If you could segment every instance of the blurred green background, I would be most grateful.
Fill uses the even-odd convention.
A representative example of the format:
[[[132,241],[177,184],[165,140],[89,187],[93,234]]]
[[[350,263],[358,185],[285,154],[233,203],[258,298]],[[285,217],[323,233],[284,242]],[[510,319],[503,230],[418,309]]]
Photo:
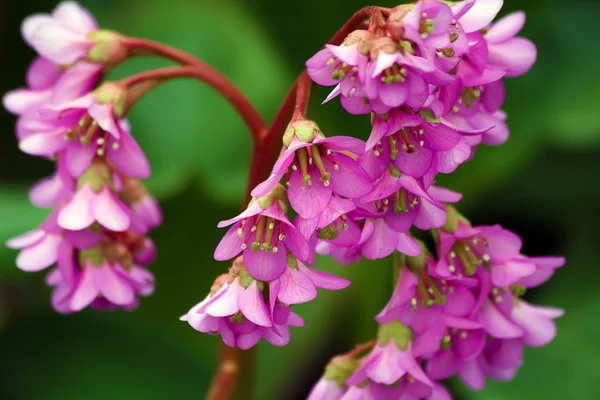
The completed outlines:
[[[213,261],[212,253],[223,232],[215,228],[218,221],[236,214],[243,198],[251,146],[245,128],[226,103],[208,88],[187,80],[160,87],[141,102],[131,115],[134,133],[151,161],[154,176],[147,182],[164,207],[165,225],[153,233],[160,255],[151,269],[157,277],[157,291],[133,313],[87,311],[65,317],[52,311],[43,274],[27,274],[14,267],[15,252],[0,246],[0,399],[202,399],[212,376],[219,339],[198,333],[177,318],[205,296],[215,276],[224,272],[229,265]],[[477,224],[500,223],[524,236],[526,255],[567,255],[568,263],[547,285],[526,294],[530,301],[566,308],[557,339],[546,348],[526,350],[525,363],[513,383],[488,383],[484,392],[473,394],[456,381],[451,384],[459,399],[594,399],[600,391],[600,345],[600,296],[597,283],[600,276],[597,258],[600,191],[597,186],[600,169],[600,74],[597,28],[600,2],[577,0],[506,0],[502,13],[523,9],[529,18],[523,33],[538,45],[539,60],[529,75],[505,82],[511,139],[501,148],[480,148],[474,160],[440,182],[466,195],[459,208]],[[83,0],[104,28],[165,42],[193,53],[220,69],[246,92],[267,119],[272,118],[306,59],[316,52],[355,10],[367,4],[360,0],[283,2],[275,0]],[[303,399],[330,357],[372,337],[376,326],[373,319],[391,293],[391,269],[387,262],[363,262],[360,266],[342,267],[320,258],[318,266],[351,279],[354,285],[340,293],[321,292],[317,301],[294,308],[306,321],[306,327],[292,331],[292,343],[283,349],[259,344],[257,399]],[[14,117],[0,111],[0,242],[37,226],[49,212],[31,207],[26,196],[28,185],[52,172],[51,163],[19,153],[14,133]],[[26,67],[34,55],[19,36],[20,21],[30,13],[51,11],[56,2],[47,0],[0,1],[0,93],[23,85]],[[365,137],[369,129],[368,118],[344,115],[337,101],[321,107],[316,100],[311,114],[327,135],[347,134]],[[118,77],[166,64],[156,59],[136,59],[117,70]],[[324,99],[327,90],[317,90],[315,100]],[[394,1],[382,0],[380,6],[395,6]]]

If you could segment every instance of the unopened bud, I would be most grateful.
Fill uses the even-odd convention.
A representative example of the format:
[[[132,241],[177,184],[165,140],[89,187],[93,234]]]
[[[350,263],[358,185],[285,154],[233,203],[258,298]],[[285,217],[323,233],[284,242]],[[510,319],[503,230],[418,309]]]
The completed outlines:
[[[116,82],[106,82],[96,89],[95,94],[95,101],[99,104],[105,104],[112,103],[114,115],[117,117],[121,117],[125,114],[127,95],[127,89]]]
[[[104,64],[112,67],[117,65],[124,61],[128,56],[128,47],[122,43],[121,37],[118,33],[107,30],[99,30],[89,34],[89,38],[96,43],[90,50],[87,56],[87,60],[94,63]]]
[[[308,120],[301,120],[297,121],[292,121],[288,126],[284,134],[283,138],[283,142],[286,147],[289,147],[294,137],[296,137],[301,141],[305,143],[312,143],[317,135],[321,133],[318,125],[314,121]]]

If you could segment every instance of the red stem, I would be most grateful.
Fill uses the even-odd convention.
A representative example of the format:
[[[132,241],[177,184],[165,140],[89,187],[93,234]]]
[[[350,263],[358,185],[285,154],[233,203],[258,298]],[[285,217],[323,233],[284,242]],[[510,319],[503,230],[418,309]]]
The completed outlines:
[[[277,143],[288,124],[292,116],[306,116],[310,95],[310,90],[312,82],[305,70],[294,84],[283,103],[270,128],[264,131],[254,143],[248,185],[248,193],[258,184],[265,179],[277,155]],[[244,364],[244,358],[251,358],[254,354],[253,350],[246,351],[236,348],[230,348],[222,343],[220,353],[219,365],[208,395],[209,400],[224,400],[229,398],[236,385],[239,370]],[[368,6],[356,12],[353,16],[333,37],[328,43],[333,44],[338,44],[361,23],[367,18],[389,10],[380,7]],[[374,345],[374,341],[358,346],[347,354],[355,356],[369,349]],[[246,390],[242,397],[246,399],[251,398],[251,390]],[[181,57],[181,53],[175,55]],[[249,374],[255,372],[251,370]]]
[[[140,73],[127,78],[121,81],[121,84],[127,87],[131,87],[149,81],[158,81],[172,79],[182,77],[192,77],[206,83],[220,93],[225,99],[229,101],[240,115],[250,130],[255,141],[260,141],[265,134],[266,130],[266,126],[261,116],[253,105],[236,86],[219,72],[210,66],[200,61],[193,66],[175,67],[169,67]]]
[[[121,43],[124,44],[129,49],[132,55],[153,55],[162,56],[178,63],[188,65],[193,65],[201,67],[207,66],[207,64],[190,54],[167,45],[145,39],[129,37],[121,37]]]
[[[375,344],[375,339],[363,344],[359,344],[355,346],[355,348],[348,352],[342,355],[344,356],[353,358],[358,356],[364,352],[371,349]]]
[[[293,119],[305,119],[307,114],[310,101],[310,97],[312,84],[312,80],[306,71],[300,75],[298,79],[297,84],[295,103],[293,114]]]

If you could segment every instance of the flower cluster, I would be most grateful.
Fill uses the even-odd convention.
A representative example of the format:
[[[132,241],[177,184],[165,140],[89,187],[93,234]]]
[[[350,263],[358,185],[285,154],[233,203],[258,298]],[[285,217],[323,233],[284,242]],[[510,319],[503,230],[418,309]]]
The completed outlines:
[[[131,135],[128,122],[123,118],[127,110],[127,90],[116,83],[100,83],[103,73],[123,55],[117,42],[109,40],[112,34],[100,31],[93,17],[76,3],[64,1],[50,15],[42,14],[24,20],[22,31],[26,42],[40,54],[27,72],[27,88],[15,90],[4,97],[4,107],[18,116],[17,133],[20,149],[25,153],[55,161],[57,166],[54,175],[36,184],[30,191],[30,200],[38,207],[55,209],[38,229],[9,241],[9,247],[21,250],[16,265],[24,271],[39,271],[58,264],[48,275],[47,283],[54,288],[52,302],[55,309],[64,313],[78,311],[90,305],[96,309],[117,308],[134,309],[138,302],[137,297],[152,294],[154,278],[145,268],[155,257],[154,245],[146,235],[149,230],[161,224],[162,215],[158,204],[148,193],[140,180],[149,177],[150,169],[147,159]]]
[[[561,316],[563,310],[534,306],[521,299],[526,289],[540,285],[550,278],[556,268],[565,264],[562,257],[527,257],[521,254],[521,240],[517,235],[498,226],[473,227],[461,216],[448,226],[436,231],[438,236],[437,252],[439,259],[435,260],[422,243],[423,251],[418,257],[402,256],[398,264],[399,276],[392,298],[376,318],[380,326],[378,335],[369,354],[359,357],[344,358],[345,374],[326,375],[313,390],[311,399],[330,399],[351,397],[350,393],[362,392],[369,393],[373,398],[446,399],[451,398],[439,382],[456,374],[473,390],[483,390],[486,377],[497,380],[512,380],[522,363],[524,346],[539,347],[547,344],[555,337],[556,329],[553,319]]]
[[[376,319],[380,327],[374,340],[332,360],[309,399],[450,399],[441,381],[457,374],[473,390],[482,390],[486,379],[512,380],[522,363],[523,348],[544,346],[556,336],[554,321],[563,311],[530,305],[522,298],[527,288],[543,284],[565,260],[559,257],[528,257],[521,254],[521,238],[500,226],[474,226],[453,207],[463,195],[435,185],[436,175],[451,173],[472,157],[479,144],[498,145],[508,140],[502,78],[522,75],[532,67],[537,50],[530,41],[516,36],[526,20],[520,11],[492,24],[503,3],[497,0],[467,0],[460,2],[422,0],[393,8],[365,7],[336,36],[352,32],[314,55],[291,94],[296,96],[293,115],[283,135],[283,148],[267,179],[253,188],[246,209],[236,217],[219,223],[219,227],[229,227],[214,253],[215,260],[231,262],[229,272],[218,277],[205,299],[180,318],[198,331],[219,335],[227,346],[248,349],[263,339],[278,347],[290,342],[290,327],[302,327],[305,321],[291,310],[292,306],[316,299],[317,289],[342,290],[351,282],[311,267],[317,255],[330,255],[342,265],[392,256],[396,275],[392,297]],[[21,30],[26,41],[39,55],[27,72],[27,87],[6,94],[3,106],[18,117],[16,130],[21,151],[56,162],[56,173],[35,185],[29,195],[34,206],[54,209],[40,228],[9,241],[7,246],[20,250],[16,265],[24,271],[38,271],[57,265],[46,277],[53,289],[52,304],[58,312],[71,313],[89,306],[97,309],[136,308],[138,297],[152,294],[155,280],[145,267],[155,259],[155,247],[146,234],[162,222],[161,209],[140,181],[150,176],[149,162],[134,139],[125,116],[137,100],[158,83],[175,77],[192,76],[210,84],[231,101],[248,125],[255,139],[256,159],[267,156],[271,135],[281,130],[279,117],[270,129],[234,85],[192,56],[153,42],[130,38],[99,29],[93,16],[74,2],[63,2],[49,15],[38,14],[25,20]],[[371,116],[371,131],[367,142],[348,136],[326,136],[306,114],[311,81],[334,88],[326,101],[339,97],[342,107],[351,114]],[[102,82],[106,71],[135,54],[157,54],[186,65],[138,74],[118,82]],[[435,255],[413,236],[416,230],[431,231],[436,247]],[[279,116],[291,110],[286,100]],[[261,172],[253,169],[252,182]]]

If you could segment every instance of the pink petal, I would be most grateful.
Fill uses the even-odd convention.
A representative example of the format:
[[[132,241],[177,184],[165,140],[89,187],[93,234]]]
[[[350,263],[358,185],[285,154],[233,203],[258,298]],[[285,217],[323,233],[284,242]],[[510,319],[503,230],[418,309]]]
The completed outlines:
[[[6,246],[12,249],[22,249],[32,245],[39,241],[43,239],[46,235],[41,229],[36,229],[36,230],[28,232],[24,234],[17,237],[11,239],[6,242]]]
[[[24,152],[31,155],[44,156],[50,157],[51,156],[65,148],[68,143],[65,139],[63,131],[59,130],[58,131],[33,134],[28,136],[19,142],[19,149]]]
[[[366,220],[363,228],[363,232],[370,230],[372,232],[366,241],[362,249],[362,253],[365,258],[373,260],[386,257],[394,251],[398,245],[398,233],[391,229],[385,221],[381,219],[377,219],[373,220]]]
[[[446,302],[443,307],[445,314],[452,316],[460,317],[468,315],[474,308],[476,301],[474,294],[467,288],[460,286],[449,286],[453,290],[446,293]]]
[[[90,188],[90,184],[86,182],[78,191],[68,204],[66,204],[61,210],[58,216],[58,223],[62,228],[70,230],[81,230],[90,226],[95,221],[90,205],[95,195]]]
[[[488,300],[484,305],[479,314],[479,322],[483,324],[483,326],[487,333],[496,338],[504,339],[517,338],[523,336],[524,332],[522,328],[514,323],[505,316]]]
[[[59,174],[57,173],[52,176],[36,183],[30,190],[29,195],[30,201],[36,206],[42,208],[52,208],[56,207],[63,202],[69,199],[73,195],[70,191],[66,189]]]
[[[419,178],[425,175],[430,168],[433,161],[433,155],[431,151],[422,147],[417,147],[416,151],[410,154],[401,150],[394,162],[394,166],[402,172],[415,178]]]
[[[398,243],[396,249],[397,250],[402,253],[409,256],[416,256],[421,255],[422,249],[418,242],[408,233],[398,233]]]
[[[299,270],[304,274],[309,277],[316,287],[328,290],[340,290],[348,287],[351,283],[350,281],[322,271],[315,269],[308,268],[303,264],[299,262]]]
[[[372,181],[368,175],[356,161],[346,155],[337,153],[332,159],[338,167],[337,170],[329,159],[323,159],[326,169],[331,173],[331,183],[334,192],[341,196],[352,198],[356,198],[364,195],[370,192],[373,187]]]
[[[436,152],[436,167],[439,172],[446,174],[454,172],[458,166],[470,158],[471,154],[471,148],[466,140],[462,138],[458,145],[451,150],[443,152]]]
[[[123,306],[134,302],[135,298],[135,294],[132,287],[122,278],[115,272],[112,266],[105,262],[101,267],[92,268],[94,283],[99,292],[109,301],[114,304]]]
[[[26,81],[29,87],[35,90],[49,89],[54,85],[62,74],[62,72],[58,65],[42,57],[37,57],[30,65],[27,71]]]
[[[520,237],[514,233],[502,228],[499,226],[495,226],[486,230],[483,234],[486,238],[488,242],[487,253],[491,258],[493,263],[501,263],[510,260],[518,255],[522,247],[522,241]]]
[[[96,220],[107,229],[118,232],[125,232],[129,227],[131,222],[127,208],[127,206],[112,193],[108,186],[105,186],[100,193],[95,196],[91,202],[90,206],[91,212]]]
[[[238,300],[244,289],[240,284],[239,279],[235,279],[227,288],[223,290],[222,294],[218,298],[215,294],[214,298],[216,298],[213,302],[209,304],[203,312],[215,317],[227,317],[237,313],[240,309],[238,304]]]
[[[537,50],[535,45],[530,41],[524,38],[516,37],[504,42],[492,45],[489,47],[489,57],[488,62],[492,65],[507,69],[506,77],[512,77],[519,76],[527,72],[533,65],[537,57]]]
[[[272,323],[270,315],[266,305],[265,305],[262,292],[258,289],[257,281],[255,280],[241,293],[238,299],[238,307],[245,317],[250,321],[260,326],[271,327]]]
[[[491,279],[494,286],[506,288],[522,279],[531,275],[537,270],[535,264],[525,261],[515,260],[504,262],[506,263],[492,265],[491,272]]]
[[[74,100],[90,91],[102,76],[100,74],[105,65],[100,64],[82,63],[78,63],[73,66],[69,67],[55,83],[52,98],[53,103],[60,104]]]
[[[55,18],[68,28],[76,32],[83,34],[88,34],[98,29],[98,26],[94,18],[91,13],[74,1],[66,1],[61,3],[53,10],[52,15]]]
[[[230,228],[221,240],[214,252],[214,258],[219,261],[223,261],[231,259],[238,255],[242,250],[242,245],[243,245],[245,236],[251,228],[249,223],[245,226],[241,238],[237,231],[241,227],[241,223],[238,223]]]
[[[22,250],[19,254],[16,261],[17,267],[24,271],[31,272],[36,272],[44,269],[54,264],[58,259],[58,249],[63,237],[59,235],[46,235],[45,237],[35,244]]]
[[[79,311],[91,304],[96,299],[99,294],[99,290],[95,285],[92,268],[96,268],[87,264],[82,270],[78,285],[73,294],[70,301],[70,308],[74,311]]]
[[[458,362],[454,354],[451,350],[443,350],[436,353],[428,362],[426,368],[427,373],[432,379],[441,380],[446,379],[458,372]]]
[[[457,357],[463,360],[470,360],[475,358],[480,355],[486,343],[487,333],[482,329],[477,329],[475,330],[463,331],[452,336],[452,347]]]
[[[483,389],[485,385],[485,375],[479,364],[479,360],[475,359],[461,363],[459,374],[460,378],[464,381],[467,386],[476,391],[479,391]]]
[[[525,345],[535,347],[541,347],[546,345],[552,341],[556,335],[556,325],[553,320],[563,315],[564,311],[559,309],[532,306],[524,301],[519,301],[515,306],[511,315],[515,322],[525,329],[525,334],[522,339]]]
[[[278,294],[278,298],[282,303],[290,305],[304,303],[312,300],[317,297],[317,290],[314,283],[307,275],[296,269],[291,268],[287,268],[280,278],[280,289]]]
[[[460,23],[465,32],[469,33],[478,31],[488,26],[499,12],[503,4],[503,0],[476,0],[472,6],[459,20]]]
[[[67,29],[56,21],[45,21],[36,26],[31,36],[31,43],[38,53],[52,61],[62,65],[69,65],[84,58],[89,49],[95,44],[84,35],[76,33]]]
[[[271,281],[276,279],[283,274],[286,268],[287,256],[284,248],[280,248],[278,252],[268,251],[261,249],[254,251],[250,246],[243,251],[244,262],[248,271],[253,278],[263,281]]]
[[[379,91],[379,97],[384,104],[390,107],[398,107],[404,104],[407,100],[410,94],[410,87],[408,82],[404,82],[402,83],[394,83],[390,84],[382,83],[378,83]]]
[[[132,178],[145,179],[149,177],[151,172],[150,164],[142,150],[138,144],[126,130],[120,129],[120,138],[118,142],[118,147],[115,151],[114,146],[115,142],[110,146],[108,153],[108,157],[115,167],[116,167],[126,175]]]
[[[509,14],[492,25],[485,35],[485,38],[488,43],[497,43],[505,41],[512,38],[518,34],[518,33],[524,26],[526,17],[524,12],[520,11]]]
[[[288,190],[288,196],[291,205],[300,216],[306,219],[313,218],[323,211],[330,201],[333,189],[331,184],[326,186],[321,180],[321,176],[317,167],[309,167],[309,174],[311,178],[311,185],[304,184],[302,174],[299,170],[295,171],[291,174]]]
[[[5,94],[2,99],[2,103],[5,109],[11,113],[16,115],[20,115],[49,100],[52,94],[51,90],[42,90],[18,89]]]

